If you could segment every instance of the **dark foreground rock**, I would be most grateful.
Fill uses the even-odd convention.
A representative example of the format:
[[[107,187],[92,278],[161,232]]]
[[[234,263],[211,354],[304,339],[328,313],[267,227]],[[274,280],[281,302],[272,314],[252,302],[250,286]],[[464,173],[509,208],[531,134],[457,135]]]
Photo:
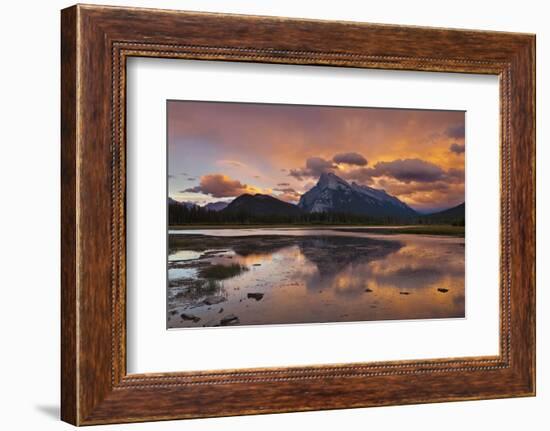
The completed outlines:
[[[207,305],[213,305],[221,303],[226,301],[226,298],[222,296],[209,296],[211,297],[207,297],[203,302]]]
[[[247,298],[255,299],[257,301],[261,300],[263,298],[264,294],[262,293],[248,293],[247,296]]]
[[[189,320],[195,322],[195,323],[201,320],[201,318],[191,314],[183,313],[179,316],[184,320]]]
[[[225,316],[221,319],[220,324],[222,326],[226,326],[239,323],[239,318],[233,314],[231,314],[226,316]]]

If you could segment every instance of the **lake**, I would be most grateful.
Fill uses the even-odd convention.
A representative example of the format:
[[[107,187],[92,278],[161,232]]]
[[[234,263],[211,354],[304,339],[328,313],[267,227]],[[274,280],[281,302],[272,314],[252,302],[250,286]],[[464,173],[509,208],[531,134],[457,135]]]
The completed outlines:
[[[278,228],[169,230],[168,239],[167,328],[175,328],[278,324],[448,318],[461,318],[465,316],[464,257],[464,238],[408,234],[387,235],[361,232],[361,228],[335,228]]]

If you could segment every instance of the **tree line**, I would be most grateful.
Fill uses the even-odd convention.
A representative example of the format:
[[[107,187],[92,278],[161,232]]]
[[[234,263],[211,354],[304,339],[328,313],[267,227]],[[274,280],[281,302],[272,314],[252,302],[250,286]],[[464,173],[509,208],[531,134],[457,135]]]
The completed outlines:
[[[169,226],[192,224],[293,224],[301,225],[305,224],[334,225],[358,224],[367,225],[392,225],[415,224],[451,224],[457,226],[464,226],[464,218],[460,218],[448,220],[441,220],[433,219],[428,216],[415,216],[407,218],[387,216],[377,217],[341,212],[304,213],[297,215],[267,215],[253,214],[243,211],[236,212],[220,211],[214,211],[200,206],[188,207],[182,205],[170,204],[168,214]]]

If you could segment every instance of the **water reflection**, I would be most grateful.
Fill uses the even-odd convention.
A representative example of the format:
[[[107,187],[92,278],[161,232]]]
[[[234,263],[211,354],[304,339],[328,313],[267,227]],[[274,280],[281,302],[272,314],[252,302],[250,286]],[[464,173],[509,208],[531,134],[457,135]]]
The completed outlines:
[[[277,229],[262,229],[246,230],[225,229],[206,231],[183,231],[169,235],[168,290],[168,328],[200,326],[278,324],[404,319],[464,317],[464,239],[458,238],[414,235],[398,235],[386,236],[339,230]]]

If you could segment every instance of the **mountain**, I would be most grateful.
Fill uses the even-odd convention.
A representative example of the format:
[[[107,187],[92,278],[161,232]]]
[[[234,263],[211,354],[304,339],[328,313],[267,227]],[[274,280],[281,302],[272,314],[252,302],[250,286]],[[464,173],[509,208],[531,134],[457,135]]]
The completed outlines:
[[[228,202],[219,201],[217,202],[212,202],[205,205],[204,206],[205,209],[212,211],[216,211],[216,212],[220,211],[224,209],[228,206]]]
[[[170,197],[168,197],[168,204],[171,205],[176,205],[183,206],[189,209],[196,207],[198,207],[198,205],[194,203],[190,202],[182,201],[178,201]]]
[[[403,202],[382,190],[360,185],[354,182],[350,183],[332,173],[323,173],[314,187],[301,196],[298,206],[304,211],[310,213],[332,212],[339,213],[348,213],[376,217],[391,217],[408,218],[418,215],[415,211]]]
[[[430,214],[424,216],[425,219],[433,223],[437,222],[440,223],[453,223],[464,224],[465,214],[465,202],[454,207],[445,210]]]
[[[262,194],[257,194],[253,195],[249,194],[243,194],[235,199],[224,209],[219,213],[224,214],[237,214],[242,213],[254,216],[296,216],[301,214],[301,210],[297,206],[280,200],[271,196]]]

